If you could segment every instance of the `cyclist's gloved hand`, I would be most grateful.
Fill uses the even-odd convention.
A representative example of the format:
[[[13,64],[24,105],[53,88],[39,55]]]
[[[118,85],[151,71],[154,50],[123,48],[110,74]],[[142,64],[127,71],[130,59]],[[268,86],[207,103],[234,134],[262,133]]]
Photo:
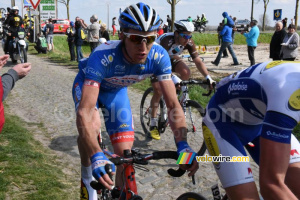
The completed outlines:
[[[115,172],[115,165],[109,160],[107,158],[104,154],[103,152],[97,152],[97,153],[93,155],[90,159],[92,164],[92,174],[96,180],[100,181],[101,184],[103,184],[103,181],[99,180],[102,177],[108,173],[105,170],[105,165],[107,164],[111,164],[112,170],[112,172]],[[104,177],[104,182],[108,182],[107,181]],[[104,185],[105,187],[105,184]]]
[[[188,152],[186,153],[196,153],[188,144],[186,141],[181,141],[176,144],[177,148],[177,152],[179,156],[180,153]],[[194,159],[191,165],[180,165],[180,168],[184,170],[186,170],[190,172],[188,175],[189,176],[193,176],[199,168],[199,164],[196,161],[196,159]]]
[[[196,153],[188,144],[186,141],[181,141],[176,144],[177,148],[177,152],[179,156],[180,153],[186,152],[189,153]]]
[[[206,79],[211,87],[214,87],[216,85],[216,81],[213,80],[209,74],[208,76],[207,74]]]

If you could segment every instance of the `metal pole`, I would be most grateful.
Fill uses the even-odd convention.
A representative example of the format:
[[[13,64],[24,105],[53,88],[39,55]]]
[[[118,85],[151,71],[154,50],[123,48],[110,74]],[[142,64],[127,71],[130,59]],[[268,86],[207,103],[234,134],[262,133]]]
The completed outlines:
[[[15,6],[15,0],[11,0],[11,5],[12,7]]]
[[[252,4],[251,13],[251,22],[253,19],[253,12],[254,4],[254,0],[252,0]]]
[[[107,16],[108,20],[107,26],[108,24],[107,28],[108,26],[108,31],[110,26],[109,23],[109,19],[110,21],[109,16],[109,2],[107,2],[107,10],[108,18]]]

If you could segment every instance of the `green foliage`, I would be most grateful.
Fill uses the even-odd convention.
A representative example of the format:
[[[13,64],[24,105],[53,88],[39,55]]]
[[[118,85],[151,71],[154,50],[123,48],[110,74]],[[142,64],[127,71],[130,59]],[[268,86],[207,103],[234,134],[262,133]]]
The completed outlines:
[[[194,32],[193,35],[193,39],[196,45],[218,46],[218,34],[214,33],[202,33]],[[258,39],[258,43],[270,43],[273,33],[260,33],[260,35]],[[238,32],[236,32],[235,35],[234,44],[237,45],[246,45],[246,38]]]
[[[23,128],[25,124],[17,117],[6,114],[6,122],[0,137],[0,199],[28,199],[32,200],[39,199],[75,199],[75,195],[78,196],[79,192],[75,194],[71,194],[67,185],[63,184],[65,182],[66,176],[62,171],[62,169],[56,161],[54,156],[50,155],[48,151],[44,149],[40,143],[35,141],[31,133],[27,129]]]

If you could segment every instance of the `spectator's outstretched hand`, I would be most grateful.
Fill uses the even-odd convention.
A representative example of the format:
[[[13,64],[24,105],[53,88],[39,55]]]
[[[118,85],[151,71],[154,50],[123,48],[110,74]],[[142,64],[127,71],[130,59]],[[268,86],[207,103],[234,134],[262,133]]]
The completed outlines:
[[[6,64],[9,57],[9,55],[2,55],[4,56],[0,56],[0,69]]]
[[[27,75],[31,69],[31,63],[21,63],[23,64],[19,64],[13,67],[14,70],[18,73],[19,79],[21,79]]]

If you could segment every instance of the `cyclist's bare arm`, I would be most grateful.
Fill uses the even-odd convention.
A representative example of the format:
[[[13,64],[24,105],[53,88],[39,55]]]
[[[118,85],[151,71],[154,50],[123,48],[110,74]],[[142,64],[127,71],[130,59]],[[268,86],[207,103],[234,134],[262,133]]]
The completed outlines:
[[[102,151],[97,141],[94,136],[95,136],[95,134],[93,126],[92,116],[94,112],[99,92],[99,88],[98,87],[86,86],[84,84],[82,93],[82,97],[77,113],[76,124],[86,152],[89,157],[90,157],[96,153]]]
[[[177,98],[174,84],[172,80],[164,80],[166,81],[161,81],[159,82],[168,110],[168,117],[170,121],[170,125],[175,137],[175,142],[180,142],[178,141],[186,140],[186,124],[184,114],[182,109]]]
[[[177,143],[181,141],[186,141],[186,136],[187,132],[186,127],[185,117],[182,109],[177,98],[174,84],[172,80],[164,80],[166,81],[161,81],[159,82],[168,110],[168,117],[170,124],[172,130],[174,134],[175,142]],[[182,168],[186,170],[190,171],[189,176],[191,176],[195,174],[199,167],[198,163],[194,160],[192,164],[193,165],[188,167],[186,166],[179,166]]]
[[[89,86],[84,85],[83,88],[82,93],[82,97],[77,113],[77,117],[76,122],[78,131],[80,136],[81,142],[85,151],[89,157],[90,158],[98,152],[102,152],[102,151],[95,137],[95,131],[96,131],[93,125],[93,120],[92,120],[95,109],[96,102],[99,94],[99,87]],[[113,182],[106,173],[105,175],[101,176],[98,180],[102,185],[109,189],[110,189],[113,184]]]
[[[260,183],[261,193],[265,199],[282,199],[297,200],[297,198],[290,190],[285,183],[285,175],[287,172],[289,164],[290,156],[291,145],[283,143],[275,142],[261,137],[260,143],[261,148],[260,161]]]
[[[200,57],[199,56],[193,59],[193,60],[197,68],[204,77],[206,77],[208,74],[209,76],[209,74],[205,65],[202,61]]]

